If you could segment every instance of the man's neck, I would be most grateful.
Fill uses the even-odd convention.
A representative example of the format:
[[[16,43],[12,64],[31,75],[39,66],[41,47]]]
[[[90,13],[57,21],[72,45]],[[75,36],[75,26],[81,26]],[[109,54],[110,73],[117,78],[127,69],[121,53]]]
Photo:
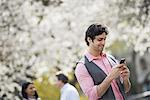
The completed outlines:
[[[62,84],[60,89],[62,93],[64,91],[67,83],[63,84]]]
[[[60,85],[62,86],[60,88],[62,89],[66,83],[64,83]]]
[[[100,51],[96,51],[89,48],[88,51],[90,54],[96,57],[101,55],[103,53]]]

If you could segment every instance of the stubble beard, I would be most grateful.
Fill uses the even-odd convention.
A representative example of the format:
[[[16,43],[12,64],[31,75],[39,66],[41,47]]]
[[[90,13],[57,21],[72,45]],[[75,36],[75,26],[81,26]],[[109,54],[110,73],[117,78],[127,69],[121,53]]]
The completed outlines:
[[[104,48],[105,47],[99,47],[99,52],[102,53],[102,52]]]
[[[103,48],[99,47],[101,48],[97,48],[96,50],[97,54],[99,51],[99,54],[101,54],[103,50]]]

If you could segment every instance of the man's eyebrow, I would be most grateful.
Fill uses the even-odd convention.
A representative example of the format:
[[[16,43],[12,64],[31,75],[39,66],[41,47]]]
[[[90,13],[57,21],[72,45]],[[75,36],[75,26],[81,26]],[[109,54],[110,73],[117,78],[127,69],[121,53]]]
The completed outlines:
[[[104,37],[101,37],[96,39],[106,39],[106,37],[102,38]]]

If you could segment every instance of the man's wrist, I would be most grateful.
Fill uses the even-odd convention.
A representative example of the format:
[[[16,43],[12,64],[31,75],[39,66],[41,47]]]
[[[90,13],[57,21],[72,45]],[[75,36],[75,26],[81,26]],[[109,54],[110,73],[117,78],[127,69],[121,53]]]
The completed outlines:
[[[107,80],[111,82],[113,79],[113,78],[110,74],[106,77],[107,79]]]

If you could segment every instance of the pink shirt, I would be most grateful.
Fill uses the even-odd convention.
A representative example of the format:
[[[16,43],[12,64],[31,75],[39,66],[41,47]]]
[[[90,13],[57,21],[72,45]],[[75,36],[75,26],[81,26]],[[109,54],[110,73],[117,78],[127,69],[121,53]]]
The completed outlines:
[[[86,95],[87,95],[89,100],[97,100],[99,98],[97,94],[97,85],[94,85],[93,79],[92,78],[89,74],[84,64],[84,61],[79,63],[78,64],[75,70],[75,74],[79,83],[81,88],[85,94]],[[89,53],[86,53],[85,55],[88,59],[89,61],[93,61],[96,65],[100,66],[100,67],[106,74],[107,75],[111,72],[112,68],[106,56],[107,55],[103,53],[102,56],[96,57],[95,57]],[[124,100],[117,84],[115,80],[113,80],[111,84],[111,86],[113,90],[116,100]]]

